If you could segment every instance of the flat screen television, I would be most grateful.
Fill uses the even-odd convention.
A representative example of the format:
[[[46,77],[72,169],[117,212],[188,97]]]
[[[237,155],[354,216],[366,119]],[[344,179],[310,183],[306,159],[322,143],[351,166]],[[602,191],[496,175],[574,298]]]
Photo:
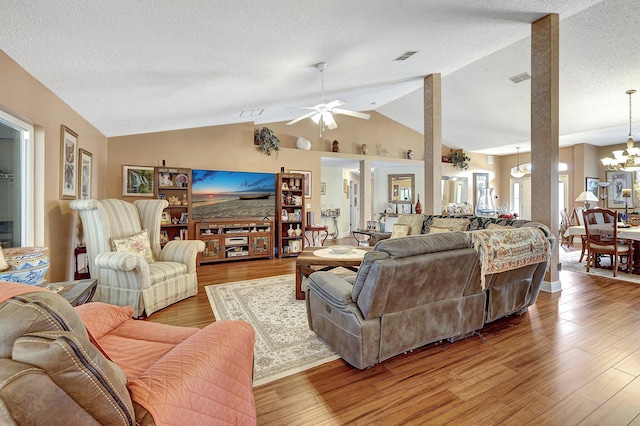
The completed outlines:
[[[192,174],[192,215],[193,219],[224,218],[257,218],[261,219],[265,217],[273,218],[275,214],[276,180],[276,173],[247,172],[212,170],[203,170],[193,169]]]

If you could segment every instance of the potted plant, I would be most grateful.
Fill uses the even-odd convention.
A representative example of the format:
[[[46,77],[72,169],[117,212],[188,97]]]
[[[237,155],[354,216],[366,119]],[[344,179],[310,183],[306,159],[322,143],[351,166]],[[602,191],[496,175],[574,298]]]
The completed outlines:
[[[272,150],[279,151],[280,142],[278,138],[270,128],[264,127],[263,128],[255,131],[254,137],[254,141],[256,145],[258,145],[257,149],[263,153],[270,156],[272,151]]]
[[[455,167],[461,170],[466,170],[470,167],[468,163],[471,159],[461,150],[457,151],[453,151],[450,156],[451,157],[451,161]]]

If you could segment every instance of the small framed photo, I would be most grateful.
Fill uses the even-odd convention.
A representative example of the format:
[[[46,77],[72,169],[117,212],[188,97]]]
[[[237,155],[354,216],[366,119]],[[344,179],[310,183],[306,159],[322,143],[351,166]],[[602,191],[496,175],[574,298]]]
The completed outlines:
[[[167,211],[163,211],[162,214],[161,219],[161,223],[164,224],[170,224],[171,222],[171,216],[169,212]]]
[[[164,200],[165,198],[166,200],[166,194],[164,193],[159,193],[158,195],[158,199]]]
[[[79,149],[79,158],[80,162],[79,175],[79,188],[80,192],[79,197],[80,199],[87,200],[91,198],[91,189],[92,167],[92,155],[90,152],[83,149]]]
[[[77,186],[78,178],[77,165],[78,139],[78,134],[74,132],[63,124],[61,127],[61,151],[60,182],[60,199],[75,199],[77,195]]]
[[[311,171],[297,170],[289,170],[290,173],[296,173],[303,174],[304,176],[304,197],[307,198],[311,198],[312,194],[311,190],[312,184],[312,175]]]
[[[158,183],[159,187],[170,187],[174,186],[174,182],[173,180],[174,178],[172,173],[165,170],[158,172]]]
[[[326,195],[326,184],[325,182],[321,182],[321,184],[320,191],[321,195]]]
[[[168,232],[165,230],[161,230],[160,233],[160,242],[162,243],[166,243],[169,241]]]
[[[183,212],[181,215],[179,222],[179,223],[184,224],[188,223],[189,216],[188,218],[188,212]]]
[[[154,192],[155,181],[154,178],[154,168],[145,166],[133,166],[123,165],[123,189],[122,196],[154,197]]]

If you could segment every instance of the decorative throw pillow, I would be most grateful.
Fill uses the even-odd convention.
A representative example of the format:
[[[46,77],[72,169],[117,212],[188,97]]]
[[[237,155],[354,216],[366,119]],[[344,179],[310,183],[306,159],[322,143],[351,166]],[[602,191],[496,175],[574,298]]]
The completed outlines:
[[[9,269],[10,268],[6,260],[2,251],[2,246],[0,242],[0,272],[3,272]]]
[[[393,230],[390,238],[395,238],[407,236],[409,233],[409,226],[405,224],[397,224],[397,223],[393,225]]]
[[[118,237],[112,237],[111,242],[112,250],[118,252],[130,253],[137,254],[143,257],[147,263],[152,263],[156,260],[154,260],[150,245],[150,238],[148,229],[144,229],[138,233],[126,236]]]
[[[405,224],[409,226],[409,235],[417,235],[421,234],[425,215],[421,214],[398,214],[398,219],[397,224]]]
[[[437,227],[432,225],[429,228],[429,234],[441,233],[448,232],[452,232],[454,231],[450,228]]]
[[[440,228],[448,228],[453,231],[465,231],[469,229],[470,220],[465,218],[433,218],[430,228],[434,226]]]

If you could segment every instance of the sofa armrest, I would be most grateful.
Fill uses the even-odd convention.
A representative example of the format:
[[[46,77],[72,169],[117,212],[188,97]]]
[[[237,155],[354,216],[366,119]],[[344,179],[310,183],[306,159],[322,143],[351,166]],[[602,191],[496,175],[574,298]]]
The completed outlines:
[[[375,246],[379,241],[390,238],[391,237],[391,233],[381,232],[379,233],[375,233],[370,237],[369,242],[369,246]]]
[[[309,290],[313,289],[326,301],[337,307],[344,308],[349,304],[353,303],[351,295],[352,295],[353,285],[341,277],[329,272],[320,271],[312,273],[309,277]]]
[[[151,413],[156,424],[256,424],[256,414],[252,383],[255,332],[249,324],[241,321],[216,321],[179,344],[137,378],[129,383],[133,400]]]
[[[200,240],[172,240],[165,245],[161,252],[159,261],[169,261],[181,263],[187,265],[187,273],[196,273],[196,263],[197,253],[204,251],[205,243]]]
[[[104,252],[97,255],[95,259],[95,266],[99,269],[111,270],[121,273],[132,273],[136,278],[135,282],[139,283],[140,289],[145,289],[150,287],[150,277],[148,264],[142,256],[130,253],[110,252]],[[118,279],[110,280],[108,285],[112,287],[126,287],[131,285],[131,279],[126,278],[124,279]],[[99,280],[99,285],[102,283]]]

